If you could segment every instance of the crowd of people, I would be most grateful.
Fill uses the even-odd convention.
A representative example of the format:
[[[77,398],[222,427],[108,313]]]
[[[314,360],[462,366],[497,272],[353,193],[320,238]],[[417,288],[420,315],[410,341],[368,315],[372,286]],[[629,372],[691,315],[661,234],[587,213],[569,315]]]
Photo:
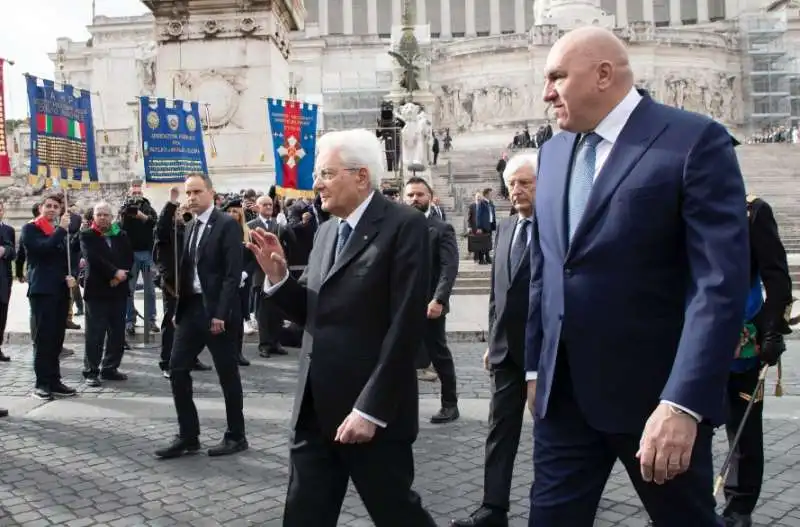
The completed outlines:
[[[737,143],[721,125],[705,117],[661,105],[636,88],[626,49],[612,32],[588,26],[564,34],[547,55],[544,97],[562,130],[535,154],[524,152],[507,160],[501,173],[515,212],[508,218],[496,219],[490,188],[477,194],[470,212],[476,262],[491,266],[488,345],[482,361],[492,378],[482,502],[469,517],[451,520],[452,527],[507,527],[512,475],[526,408],[532,413],[534,480],[530,488],[530,527],[592,527],[603,490],[616,461],[621,461],[654,526],[749,527],[760,494],[764,467],[762,416],[765,372],[781,360],[792,300],[787,259],[770,206],[762,198],[747,196],[734,149]],[[204,348],[210,351],[225,399],[227,427],[220,444],[207,451],[213,457],[247,450],[240,369],[249,362],[242,354],[242,334],[254,309],[264,357],[283,352],[275,335],[285,318],[301,332],[298,381],[291,420],[290,469],[283,521],[284,527],[336,526],[350,479],[377,527],[432,527],[436,524],[414,489],[413,445],[419,430],[418,379],[429,365],[441,381],[441,408],[430,421],[443,424],[459,419],[456,373],[444,330],[459,261],[454,229],[446,222],[428,181],[411,177],[396,198],[380,192],[384,150],[375,134],[364,129],[327,133],[318,140],[313,199],[281,203],[268,194],[216,195],[209,175],[188,174],[182,190],[175,188],[160,215],[153,214],[135,185],[116,222],[110,204],[98,202],[81,230],[57,193],[45,196],[32,221],[23,227],[19,246],[0,228],[0,258],[10,263],[15,251],[26,255],[37,398],[75,395],[60,379],[59,364],[72,292],[82,284],[87,324],[84,374],[87,383],[126,379],[120,371],[136,266],[156,265],[165,308],[161,367],[170,381],[179,425],[175,439],[154,453],[164,460],[199,452],[201,432],[192,394],[192,373]],[[719,518],[713,486],[712,434],[724,425],[734,455],[723,467],[725,506]],[[137,228],[154,234],[150,250],[134,244]]]

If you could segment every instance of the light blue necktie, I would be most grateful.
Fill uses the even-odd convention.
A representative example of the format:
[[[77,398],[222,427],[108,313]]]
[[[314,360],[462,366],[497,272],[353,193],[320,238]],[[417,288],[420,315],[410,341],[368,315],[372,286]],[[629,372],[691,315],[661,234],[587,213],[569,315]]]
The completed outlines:
[[[583,215],[588,201],[593,184],[596,160],[596,146],[603,138],[592,132],[582,137],[575,158],[574,165],[572,169],[569,190],[568,217],[569,239],[571,241]]]
[[[336,247],[335,259],[338,259],[352,231],[352,228],[347,221],[342,220],[339,224],[338,229],[338,233]]]

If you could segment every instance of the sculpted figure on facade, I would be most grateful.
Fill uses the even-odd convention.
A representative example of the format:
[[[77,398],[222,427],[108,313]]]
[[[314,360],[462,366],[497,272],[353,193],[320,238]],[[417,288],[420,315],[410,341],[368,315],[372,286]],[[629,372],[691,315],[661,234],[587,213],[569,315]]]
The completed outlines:
[[[726,72],[713,72],[698,69],[680,73],[672,71],[662,74],[663,98],[664,103],[679,108],[707,115],[712,118],[726,124],[736,124],[742,121],[741,90],[741,80],[737,75]]]
[[[433,131],[432,124],[429,117],[425,111],[420,111],[417,117],[417,123],[420,137],[422,141],[422,147],[425,153],[425,159],[428,164],[432,163],[431,155],[431,151],[433,135]]]
[[[417,165],[425,165],[426,160],[424,131],[421,127],[421,119],[424,115],[419,106],[413,103],[405,103],[399,109],[396,116],[405,123],[401,131],[402,154],[403,166],[407,169],[412,166]]]
[[[196,100],[207,105],[211,119],[209,123],[205,114],[205,108],[201,108],[201,119],[204,129],[216,130],[224,128],[230,125],[241,128],[236,118],[241,102],[241,96],[245,89],[244,72],[240,69],[225,71],[213,69],[196,72],[180,71],[173,76],[179,92],[177,97],[186,100]]]
[[[156,88],[156,67],[157,45],[155,42],[149,41],[139,45],[136,49],[135,56],[138,78],[142,95],[154,95]]]

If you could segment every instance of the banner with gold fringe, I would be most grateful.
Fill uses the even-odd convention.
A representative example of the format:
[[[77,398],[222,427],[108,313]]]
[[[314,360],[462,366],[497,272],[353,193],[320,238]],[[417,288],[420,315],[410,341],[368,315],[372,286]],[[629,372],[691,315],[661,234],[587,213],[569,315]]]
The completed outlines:
[[[299,101],[268,98],[267,103],[269,124],[272,134],[272,144],[275,163],[275,173],[276,195],[283,197],[313,197],[314,167],[315,158],[318,105]]]
[[[43,182],[48,186],[61,186],[75,188],[86,186],[93,189],[99,189],[91,98],[90,92],[77,89],[70,84],[57,85],[52,81],[28,75],[26,79],[30,113],[30,132],[31,150],[30,175],[31,183],[37,185]]]

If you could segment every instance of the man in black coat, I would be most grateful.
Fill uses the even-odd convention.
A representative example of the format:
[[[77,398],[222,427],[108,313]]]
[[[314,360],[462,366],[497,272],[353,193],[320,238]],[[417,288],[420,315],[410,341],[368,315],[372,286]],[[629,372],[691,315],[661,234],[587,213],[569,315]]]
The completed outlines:
[[[431,275],[429,301],[426,311],[427,320],[425,326],[423,344],[420,349],[420,359],[416,365],[418,369],[432,365],[441,382],[441,409],[431,417],[431,422],[436,424],[454,421],[459,417],[455,368],[452,355],[447,345],[446,328],[446,316],[449,311],[449,300],[458,272],[459,263],[457,242],[453,227],[439,218],[432,207],[432,190],[424,178],[412,177],[407,182],[404,190],[406,203],[424,213],[428,221],[431,259]]]
[[[22,227],[20,242],[26,253],[28,272],[28,296],[31,312],[31,332],[34,350],[34,369],[36,380],[34,396],[45,401],[55,397],[75,396],[76,390],[63,384],[61,380],[59,357],[63,345],[70,302],[70,288],[75,287],[76,279],[69,273],[68,264],[69,251],[67,230],[70,224],[70,214],[61,214],[63,201],[58,194],[48,194],[40,204],[40,216]]]
[[[258,326],[259,344],[259,355],[264,358],[268,358],[272,355],[286,355],[287,353],[280,343],[281,330],[285,316],[282,311],[272,304],[261,302],[260,297],[264,282],[264,273],[257,265],[251,283],[258,296],[255,305],[255,313]],[[288,254],[292,252],[296,243],[296,238],[293,230],[279,225],[273,215],[273,208],[274,204],[272,198],[267,195],[263,195],[258,198],[256,202],[259,212],[258,216],[247,224],[251,230],[261,228],[276,235],[281,242],[284,251]]]
[[[198,451],[200,430],[197,411],[192,398],[192,381],[191,374],[199,354],[208,346],[224,395],[228,427],[220,444],[208,450],[210,457],[233,454],[248,449],[245,433],[242,386],[235,349],[236,328],[243,323],[238,289],[242,279],[242,236],[240,227],[234,219],[214,207],[214,190],[210,179],[206,174],[188,174],[185,184],[187,206],[196,216],[187,226],[187,236],[181,254],[179,269],[179,296],[175,315],[176,330],[170,365],[170,380],[179,423],[179,434],[170,445],[156,451],[156,457],[173,458]]]
[[[83,374],[88,387],[100,387],[100,379],[112,381],[126,380],[127,376],[119,371],[124,351],[126,311],[130,288],[127,282],[133,262],[133,250],[126,234],[113,220],[111,206],[105,202],[100,202],[94,208],[92,225],[80,232],[80,244],[81,252],[86,261],[84,284],[84,299],[86,306],[86,324],[84,367]]]
[[[267,278],[264,294],[304,330],[297,389],[291,423],[294,435],[290,449],[290,476],[283,527],[335,527],[350,478],[358,490],[376,527],[432,527],[436,524],[422,506],[419,496],[412,489],[414,474],[413,444],[418,432],[418,395],[414,355],[422,344],[429,291],[430,249],[427,220],[418,210],[386,200],[379,192],[383,150],[375,134],[363,129],[328,133],[318,141],[315,187],[332,218],[320,226],[307,269],[298,281],[289,276],[284,249],[275,235],[261,230],[252,233],[256,244],[251,246]]]
[[[14,228],[2,221],[4,217],[5,208],[4,204],[0,201],[0,346],[2,346],[4,339],[13,280],[12,265],[16,257],[16,234]],[[11,358],[5,355],[0,348],[0,362],[8,362]]]
[[[491,400],[484,472],[484,493],[482,505],[469,517],[453,521],[452,527],[507,527],[510,495],[514,463],[520,439],[526,401],[526,376],[524,368],[524,351],[530,275],[529,242],[533,234],[536,156],[531,154],[519,154],[511,159],[505,168],[504,179],[517,214],[500,221],[495,239],[495,257],[492,263],[491,287],[489,302],[489,346],[483,358],[484,367],[489,370],[491,378]]]
[[[184,244],[185,224],[187,220],[191,220],[191,213],[182,208],[178,202],[179,192],[178,187],[171,187],[169,196],[169,200],[164,206],[158,218],[155,231],[155,243],[153,251],[153,260],[158,272],[162,294],[163,317],[161,324],[161,349],[159,367],[164,377],[169,379],[169,363],[172,352],[175,330],[174,319],[177,305],[178,291],[177,267]],[[210,371],[211,367],[203,363],[198,359],[194,367],[194,371]]]

